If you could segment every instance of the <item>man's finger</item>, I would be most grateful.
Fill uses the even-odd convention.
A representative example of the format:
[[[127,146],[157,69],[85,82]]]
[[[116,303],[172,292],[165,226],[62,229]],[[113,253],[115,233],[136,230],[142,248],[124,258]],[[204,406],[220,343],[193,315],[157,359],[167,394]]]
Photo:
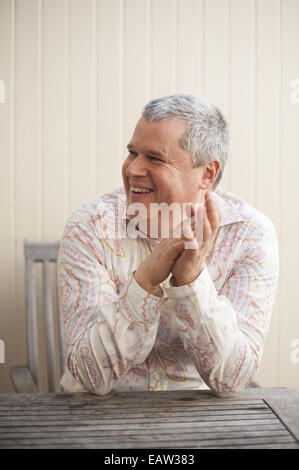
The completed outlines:
[[[197,239],[196,239],[192,229],[190,226],[186,226],[188,227],[185,227],[184,234],[185,238],[184,249],[190,251],[198,250],[199,249],[199,245]]]
[[[182,239],[178,239],[180,240],[176,240],[169,244],[165,251],[167,256],[170,256],[172,260],[173,259],[176,259],[184,249],[184,240]]]

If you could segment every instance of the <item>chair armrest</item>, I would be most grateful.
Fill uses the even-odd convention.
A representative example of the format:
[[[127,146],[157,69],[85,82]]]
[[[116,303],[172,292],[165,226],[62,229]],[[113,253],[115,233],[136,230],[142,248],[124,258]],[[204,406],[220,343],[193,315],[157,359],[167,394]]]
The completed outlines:
[[[13,384],[17,393],[38,393],[38,388],[34,380],[31,372],[28,366],[14,366],[10,368],[10,373]]]

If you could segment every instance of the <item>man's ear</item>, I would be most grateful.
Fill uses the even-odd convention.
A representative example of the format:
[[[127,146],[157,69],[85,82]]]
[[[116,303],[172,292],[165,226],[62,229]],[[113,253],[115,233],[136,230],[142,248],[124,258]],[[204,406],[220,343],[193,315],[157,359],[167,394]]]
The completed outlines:
[[[212,188],[217,177],[218,173],[220,169],[220,163],[218,160],[214,160],[216,161],[209,162],[203,165],[202,168],[201,189],[206,189],[208,190]]]

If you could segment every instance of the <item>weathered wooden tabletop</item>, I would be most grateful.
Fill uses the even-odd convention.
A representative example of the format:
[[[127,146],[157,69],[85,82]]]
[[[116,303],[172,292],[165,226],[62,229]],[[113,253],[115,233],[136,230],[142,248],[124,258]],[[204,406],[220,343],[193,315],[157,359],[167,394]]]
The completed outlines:
[[[111,393],[105,396],[86,394],[0,394],[0,448],[91,448],[114,449],[162,449],[223,448],[299,448],[299,394],[290,388],[251,388],[239,393],[231,398],[218,398],[208,391],[192,391]]]

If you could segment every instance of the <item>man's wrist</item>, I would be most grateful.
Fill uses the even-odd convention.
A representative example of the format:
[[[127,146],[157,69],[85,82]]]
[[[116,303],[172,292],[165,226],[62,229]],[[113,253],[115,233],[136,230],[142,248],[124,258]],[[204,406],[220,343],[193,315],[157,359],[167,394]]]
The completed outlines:
[[[188,276],[188,278],[180,278],[172,275],[172,276],[169,282],[172,287],[178,287],[191,284],[196,280],[203,270],[204,268],[204,264],[200,269],[198,273],[197,273],[193,276]]]
[[[133,276],[137,283],[146,291],[151,294],[159,297],[163,295],[163,291],[159,285],[156,286],[150,283],[148,279],[147,279],[137,270],[138,271],[134,271]]]

